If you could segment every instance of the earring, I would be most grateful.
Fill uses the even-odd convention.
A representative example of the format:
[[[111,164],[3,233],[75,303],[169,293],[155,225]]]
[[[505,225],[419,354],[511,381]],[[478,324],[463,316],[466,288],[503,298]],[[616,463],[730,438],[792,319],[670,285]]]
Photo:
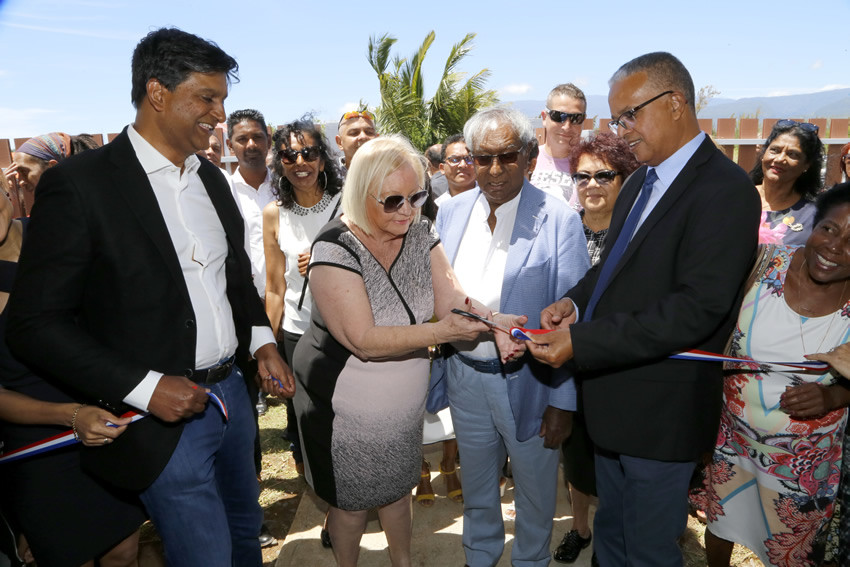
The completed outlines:
[[[325,171],[323,169],[321,173],[324,175],[323,181],[324,180],[323,186],[322,188],[323,192],[326,190],[327,186],[327,175]]]

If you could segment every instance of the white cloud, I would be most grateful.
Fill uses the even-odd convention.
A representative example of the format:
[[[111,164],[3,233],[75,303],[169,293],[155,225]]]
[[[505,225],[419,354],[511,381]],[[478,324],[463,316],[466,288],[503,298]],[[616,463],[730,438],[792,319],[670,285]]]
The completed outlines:
[[[811,69],[820,69],[823,65],[823,64],[822,60],[818,59],[813,62],[811,66]]]
[[[2,124],[2,131],[0,131],[0,137],[9,138],[32,136],[37,135],[43,131],[44,118],[50,115],[56,115],[59,111],[41,108],[16,108],[0,107],[0,124]]]
[[[520,95],[525,94],[534,89],[531,85],[524,83],[518,83],[516,84],[510,84],[503,87],[499,89],[500,94],[516,95]]]
[[[819,92],[828,91],[832,90],[850,88],[850,85],[834,84],[828,84],[816,90]]]
[[[572,83],[581,88],[586,88],[589,83],[590,85],[590,79],[587,77],[579,77],[572,81]]]

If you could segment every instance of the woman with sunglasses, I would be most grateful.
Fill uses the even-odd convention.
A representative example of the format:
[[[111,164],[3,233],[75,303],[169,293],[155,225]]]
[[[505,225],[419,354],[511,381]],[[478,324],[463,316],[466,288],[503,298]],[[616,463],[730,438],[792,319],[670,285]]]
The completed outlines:
[[[609,227],[614,206],[621,187],[625,180],[639,165],[625,140],[607,132],[600,132],[596,136],[580,142],[573,150],[569,158],[571,172],[581,207],[581,216],[591,264],[595,265],[599,260],[604,239]],[[582,549],[590,544],[589,508],[591,496],[596,494],[594,459],[594,448],[586,429],[580,404],[573,418],[573,433],[563,444],[565,481],[570,491],[573,513],[573,523],[571,529],[565,536],[553,556],[556,562],[574,563]]]
[[[818,136],[818,127],[810,123],[801,123],[791,120],[780,120],[774,126],[763,146],[750,173],[750,177],[761,195],[763,210],[759,241],[765,243],[804,245],[812,230],[815,211],[813,198],[822,188],[821,172],[824,152],[823,146]]]
[[[385,136],[364,143],[347,174],[342,199],[343,216],[324,227],[313,244],[308,275],[315,306],[311,314],[311,325],[295,348],[294,369],[298,384],[295,402],[306,461],[306,478],[318,495],[330,505],[328,527],[337,564],[344,567],[356,566],[368,510],[377,508],[394,566],[410,566],[411,516],[411,490],[419,482],[424,405],[429,376],[428,345],[474,339],[490,329],[486,324],[450,312],[454,308],[490,316],[490,311],[467,297],[460,287],[430,221],[420,218],[420,210],[428,195],[424,188],[425,172],[420,155],[400,136]],[[435,313],[439,321],[428,322]]]
[[[266,264],[266,311],[274,333],[283,347],[283,356],[291,367],[295,344],[309,326],[312,301],[304,279],[309,258],[309,247],[321,228],[338,214],[342,179],[339,167],[330,155],[327,141],[312,121],[301,119],[278,128],[273,137],[272,168],[272,189],[275,199],[263,209],[263,233]],[[286,399],[287,425],[292,441],[291,448],[297,471],[302,475],[304,469],[295,414],[291,399]]]

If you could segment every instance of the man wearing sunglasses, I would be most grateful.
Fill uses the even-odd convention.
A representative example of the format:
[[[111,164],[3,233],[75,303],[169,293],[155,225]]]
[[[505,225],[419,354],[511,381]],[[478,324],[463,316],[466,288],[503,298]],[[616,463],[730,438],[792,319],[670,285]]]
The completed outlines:
[[[446,139],[441,148],[441,157],[440,170],[443,174],[448,184],[448,190],[434,200],[438,207],[447,200],[463,192],[475,187],[476,183],[475,170],[473,166],[473,158],[466,144],[462,134],[455,134]]]
[[[512,550],[512,565],[549,566],[551,535],[557,488],[558,450],[570,431],[572,412],[576,409],[574,384],[565,370],[551,370],[525,356],[501,361],[492,338],[472,343],[456,344],[456,352],[445,361],[434,361],[428,411],[434,413],[443,407],[436,400],[448,400],[463,465],[464,501],[463,542],[468,567],[491,567],[499,562],[504,546],[504,531],[499,492],[500,474],[506,455],[510,456],[516,491],[516,535]],[[472,152],[478,186],[446,201],[439,210],[435,226],[464,291],[495,311],[528,315],[527,327],[539,327],[539,311],[574,285],[590,266],[580,218],[565,204],[525,180],[533,131],[529,119],[512,108],[494,108],[477,113],[465,124],[464,137]],[[526,323],[520,316],[515,323]]]
[[[557,86],[551,90],[547,98],[547,108],[541,112],[542,123],[546,134],[545,144],[541,146],[536,166],[531,178],[532,184],[566,202],[577,211],[580,207],[571,176],[568,157],[581,138],[582,125],[586,116],[586,99],[584,93],[571,82]]]
[[[594,522],[594,545],[601,566],[680,566],[684,563],[677,542],[686,525],[688,485],[698,459],[713,448],[719,425],[723,381],[720,363],[668,359],[671,354],[692,349],[722,353],[733,326],[737,293],[754,257],[761,209],[759,196],[745,172],[723,155],[698,127],[692,78],[680,61],[669,53],[649,53],[624,64],[610,79],[611,128],[628,143],[639,162],[646,165],[633,173],[618,194],[601,260],[575,287],[541,314],[543,328],[558,329],[528,347],[536,358],[557,368],[571,359],[581,381],[587,429],[597,449],[595,459],[599,505]]]
[[[366,142],[379,136],[375,126],[375,116],[367,110],[345,112],[338,123],[338,133],[335,139],[339,148],[343,153],[342,165],[345,171],[350,166],[352,158],[358,149]]]

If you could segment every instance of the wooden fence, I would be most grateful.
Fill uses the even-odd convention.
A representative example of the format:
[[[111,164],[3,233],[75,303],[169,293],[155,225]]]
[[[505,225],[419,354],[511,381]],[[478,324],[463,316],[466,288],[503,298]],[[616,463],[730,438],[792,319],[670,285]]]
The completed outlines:
[[[702,130],[709,134],[728,157],[748,171],[753,167],[760,146],[774,125],[780,119],[774,118],[722,118],[720,119],[699,119]],[[826,147],[825,186],[828,187],[842,179],[839,164],[841,147],[850,141],[848,130],[850,126],[850,119],[846,118],[793,118],[798,121],[806,121],[816,124],[819,128],[819,135]],[[32,193],[24,191],[14,183],[10,195],[15,209],[16,216],[25,216],[31,209],[33,197]],[[11,150],[24,143],[29,138],[17,138],[13,139],[0,139],[0,167],[7,168],[12,162]],[[222,143],[223,153],[223,164],[230,170],[236,159],[230,153],[224,141],[225,133],[220,127],[214,131]],[[583,125],[583,130],[594,130],[601,129],[607,131],[610,118],[587,118]],[[100,144],[113,140],[118,133],[92,134],[93,138]],[[538,128],[536,132],[539,143],[545,144],[545,130]]]

